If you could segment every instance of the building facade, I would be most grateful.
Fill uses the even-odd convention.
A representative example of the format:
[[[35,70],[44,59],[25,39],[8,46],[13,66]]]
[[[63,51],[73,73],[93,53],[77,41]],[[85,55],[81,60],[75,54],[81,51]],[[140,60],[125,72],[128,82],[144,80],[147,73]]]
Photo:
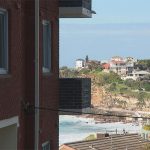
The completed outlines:
[[[35,97],[35,55],[34,51],[35,47],[34,43],[35,39],[35,0],[0,0],[0,70],[0,149],[17,150],[34,150],[34,141],[35,117],[34,113]],[[40,3],[40,44],[39,42],[40,50],[39,49],[40,56],[39,68],[40,68],[39,74],[40,82],[40,107],[50,107],[54,109],[58,109],[58,47],[58,33],[59,15],[58,0],[42,0]],[[39,143],[38,145],[40,150],[47,146],[51,146],[51,149],[58,150],[58,113],[51,111],[40,111],[39,132]],[[45,40],[50,37],[49,41]]]
[[[142,70],[140,71],[132,71],[132,73],[129,73],[128,76],[122,77],[123,80],[129,79],[136,80],[141,80],[147,77],[148,76],[150,76],[150,73],[147,71]]]
[[[58,150],[58,131],[59,121],[58,117],[59,93],[59,24],[59,17],[62,16],[63,18],[68,17],[91,17],[92,13],[91,7],[91,0],[78,0],[80,1],[73,0],[69,1],[63,0],[39,0],[39,7],[39,15],[37,15],[39,18],[39,49],[38,47],[35,53],[35,42],[37,38],[35,30],[37,26],[35,23],[35,5],[38,0],[0,0],[0,149],[15,150],[34,150],[32,149],[41,150]],[[37,75],[38,73],[39,85],[39,92],[37,93],[39,96],[39,107],[35,107],[36,89],[36,81]],[[40,127],[35,130],[37,125],[35,122],[36,115],[39,110],[39,121],[37,121]],[[35,64],[39,63],[39,69],[36,73]],[[74,1],[76,5],[72,9],[72,1]],[[40,55],[38,60],[36,56],[36,52]],[[74,12],[75,8],[78,8],[78,13]],[[38,132],[36,137],[35,135],[36,131]]]
[[[127,74],[126,73],[126,64],[123,59],[123,58],[119,56],[115,56],[111,58],[110,65],[110,71],[112,71],[118,74],[119,75]]]
[[[77,69],[81,69],[85,67],[85,61],[82,59],[77,59],[75,63],[75,68]]]
[[[119,75],[125,76],[133,72],[134,68],[135,59],[134,59],[131,57],[123,58],[119,56],[115,56],[111,58],[110,63],[109,61],[110,66],[109,70],[114,72],[118,74]]]

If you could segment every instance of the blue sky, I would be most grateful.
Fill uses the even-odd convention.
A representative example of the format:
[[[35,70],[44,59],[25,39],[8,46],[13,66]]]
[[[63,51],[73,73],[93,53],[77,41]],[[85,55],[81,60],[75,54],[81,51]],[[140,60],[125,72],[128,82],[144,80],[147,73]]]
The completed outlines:
[[[88,55],[90,59],[105,60],[110,58],[113,56],[118,55],[126,57],[126,56],[130,56],[134,57],[138,59],[150,59],[150,10],[149,8],[150,4],[150,0],[93,0],[92,6],[96,13],[92,18],[84,19],[86,18],[78,19],[60,19],[60,66],[65,66],[74,67],[76,59],[81,58],[85,58],[86,55]]]

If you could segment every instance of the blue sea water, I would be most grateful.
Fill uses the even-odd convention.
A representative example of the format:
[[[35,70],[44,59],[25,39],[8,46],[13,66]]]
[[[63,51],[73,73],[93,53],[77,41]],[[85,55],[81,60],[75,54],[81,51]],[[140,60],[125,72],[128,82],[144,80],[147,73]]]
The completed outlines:
[[[61,145],[64,143],[73,142],[82,140],[90,134],[95,133],[106,133],[106,132],[111,134],[116,132],[116,128],[118,133],[123,133],[123,130],[130,133],[139,133],[140,129],[140,127],[138,126],[134,126],[134,125],[130,123],[126,124],[120,122],[114,123],[100,123],[96,124],[93,118],[87,118],[75,116],[60,115],[59,120],[59,145]]]

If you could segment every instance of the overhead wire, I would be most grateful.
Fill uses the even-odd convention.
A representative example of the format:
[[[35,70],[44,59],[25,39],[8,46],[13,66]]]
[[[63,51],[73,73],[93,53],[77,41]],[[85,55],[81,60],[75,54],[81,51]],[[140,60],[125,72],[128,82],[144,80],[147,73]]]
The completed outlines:
[[[127,115],[117,115],[112,113],[106,114],[108,113],[99,113],[87,112],[75,111],[60,109],[55,109],[48,107],[34,107],[34,109],[36,109],[48,111],[61,112],[66,113],[77,114],[92,115],[102,116],[111,117],[125,118],[140,119],[150,120],[150,117],[135,116]]]

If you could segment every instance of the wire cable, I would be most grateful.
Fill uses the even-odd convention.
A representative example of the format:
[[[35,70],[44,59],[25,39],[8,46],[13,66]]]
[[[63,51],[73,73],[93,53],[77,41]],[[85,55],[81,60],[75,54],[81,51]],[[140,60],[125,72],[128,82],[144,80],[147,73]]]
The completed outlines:
[[[135,116],[127,115],[119,115],[111,114],[99,113],[87,112],[73,111],[61,109],[55,109],[47,107],[34,107],[34,109],[36,109],[48,111],[60,112],[76,114],[82,114],[89,115],[93,115],[104,116],[109,117],[113,116],[111,117],[125,118],[140,119],[144,119],[148,120],[149,119],[150,121],[150,117]]]

